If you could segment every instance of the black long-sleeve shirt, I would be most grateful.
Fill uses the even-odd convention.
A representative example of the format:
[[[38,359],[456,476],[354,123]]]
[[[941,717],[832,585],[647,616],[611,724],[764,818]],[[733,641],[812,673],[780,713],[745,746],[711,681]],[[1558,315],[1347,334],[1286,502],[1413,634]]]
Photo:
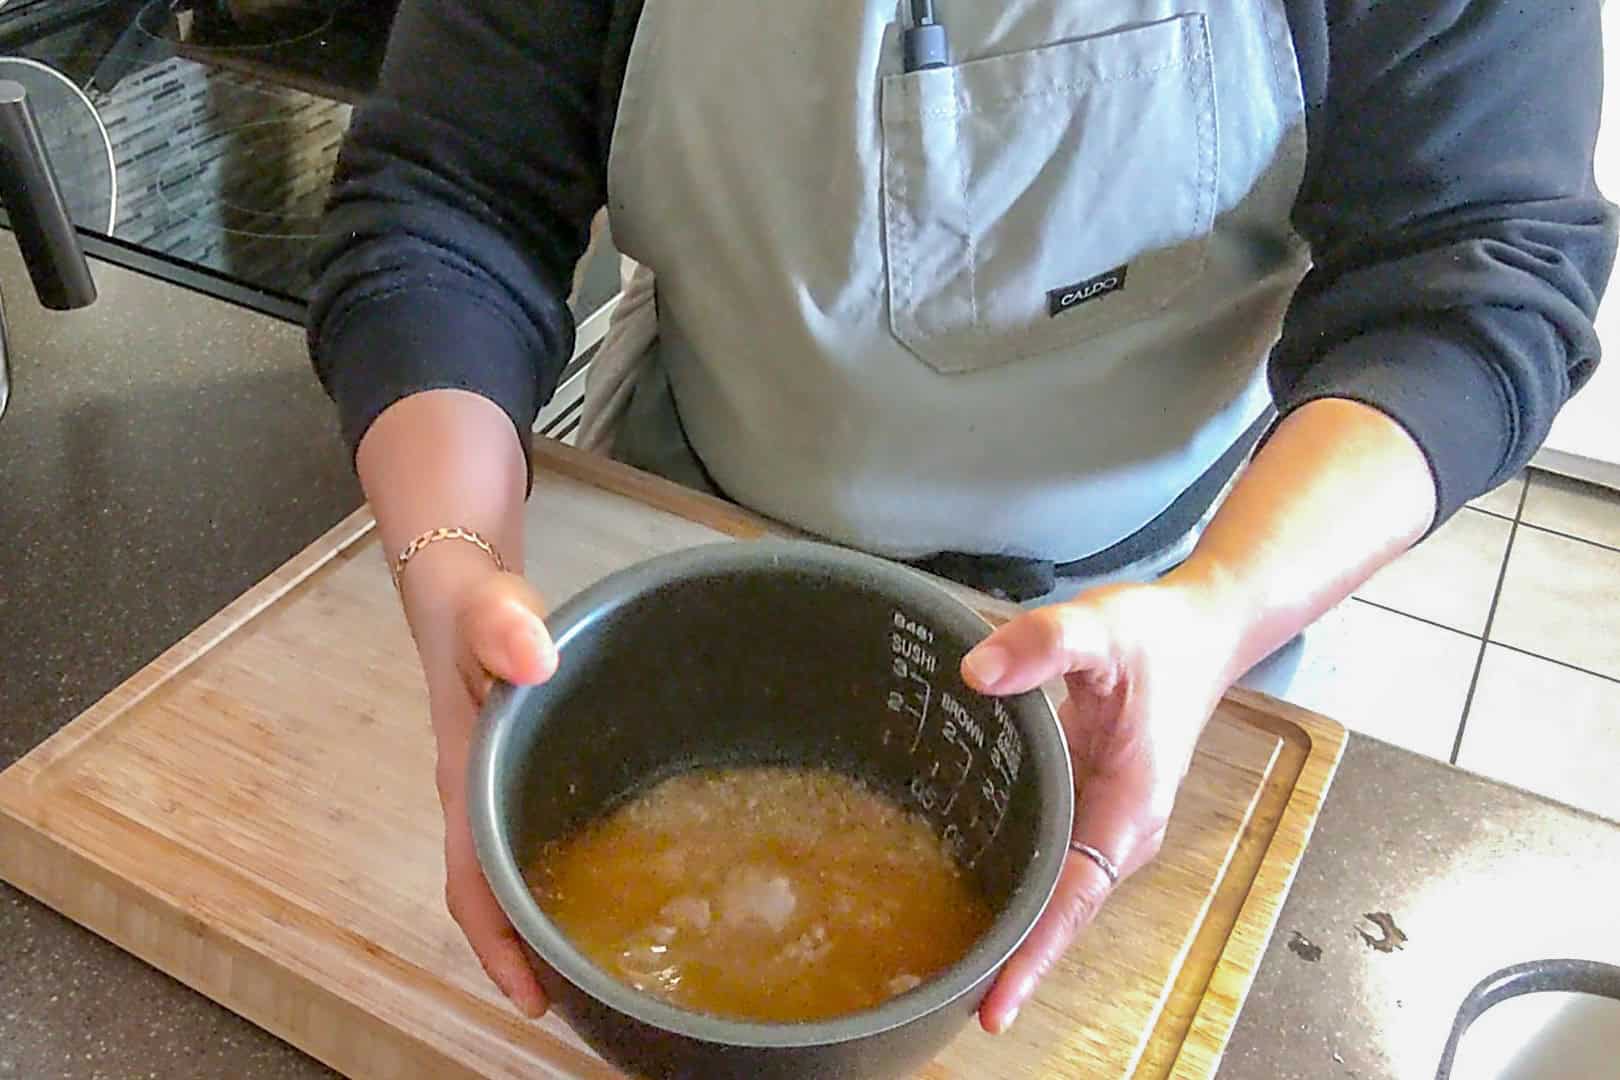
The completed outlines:
[[[1426,456],[1437,486],[1438,521],[1523,467],[1543,441],[1558,410],[1589,377],[1600,355],[1592,321],[1616,251],[1616,217],[1592,179],[1602,80],[1599,1],[1413,0],[1289,0],[1287,7],[1307,104],[1308,166],[1292,217],[1314,263],[1291,305],[1268,371],[1280,414],[1322,397],[1352,398],[1385,412],[1409,431]],[[606,202],[607,160],[619,96],[642,0],[402,0],[376,95],[357,110],[342,156],[316,267],[309,326],[314,367],[337,404],[352,446],[387,405],[415,391],[456,386],[485,395],[506,410],[523,441],[572,352],[573,322],[564,300],[594,212]]]

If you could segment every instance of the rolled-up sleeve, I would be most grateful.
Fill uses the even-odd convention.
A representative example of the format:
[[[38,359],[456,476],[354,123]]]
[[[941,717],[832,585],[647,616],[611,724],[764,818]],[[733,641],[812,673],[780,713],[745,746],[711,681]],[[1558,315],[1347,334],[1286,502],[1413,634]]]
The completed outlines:
[[[1435,481],[1438,525],[1470,499],[1506,480],[1527,463],[1544,441],[1558,411],[1589,378],[1600,356],[1593,320],[1615,256],[1617,216],[1593,182],[1593,157],[1603,93],[1599,2],[1512,4],[1486,0],[1420,0],[1410,3],[1318,1],[1294,4],[1308,103],[1309,164],[1293,220],[1311,247],[1313,266],[1291,306],[1269,369],[1273,395],[1283,416],[1318,398],[1350,398],[1385,412],[1409,433],[1426,457]]]
[[[503,408],[527,450],[533,419],[551,394],[573,348],[574,323],[566,302],[572,271],[588,240],[590,218],[605,201],[602,64],[613,6],[608,0],[402,0],[376,93],[356,110],[341,155],[315,261],[307,329],[314,368],[338,408],[345,437],[355,448],[374,419],[393,402],[420,390],[457,387],[483,395]]]

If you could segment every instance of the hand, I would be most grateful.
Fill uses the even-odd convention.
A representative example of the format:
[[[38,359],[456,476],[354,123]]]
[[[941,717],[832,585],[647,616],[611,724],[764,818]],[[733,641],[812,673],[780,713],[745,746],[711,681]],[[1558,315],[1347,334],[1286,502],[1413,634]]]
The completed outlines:
[[[469,754],[479,710],[496,677],[517,685],[541,683],[557,669],[557,653],[541,618],[542,608],[538,595],[520,576],[495,571],[487,562],[468,566],[466,551],[439,551],[447,544],[424,550],[408,569],[406,603],[425,671],[438,750],[437,785],[445,820],[446,904],[489,977],[527,1017],[540,1017],[548,1006],[521,940],[490,890],[478,863],[467,814],[466,788]]]
[[[1163,584],[1108,587],[1020,615],[994,632],[963,660],[963,677],[980,692],[1001,695],[1021,693],[1063,676],[1068,696],[1058,711],[1071,752],[1076,788],[1076,814],[1072,837],[1099,850],[1127,877],[1159,852],[1178,786],[1187,771],[1198,736],[1232,679],[1227,673],[1233,634],[1196,590]],[[1004,967],[980,1007],[980,1024],[991,1033],[1005,1032],[1046,973],[1097,914],[1114,886],[1098,863],[1071,850],[1049,906],[1025,942]]]

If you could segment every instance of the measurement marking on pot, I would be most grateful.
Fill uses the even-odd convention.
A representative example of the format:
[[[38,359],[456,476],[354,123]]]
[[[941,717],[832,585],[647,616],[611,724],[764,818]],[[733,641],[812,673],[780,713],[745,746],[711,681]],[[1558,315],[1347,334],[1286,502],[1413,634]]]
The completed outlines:
[[[905,659],[896,656],[893,661],[893,671],[896,676],[916,685],[910,692],[890,692],[890,707],[895,708],[898,694],[900,708],[895,711],[904,711],[916,717],[916,725],[912,742],[907,753],[914,753],[924,734],[933,693],[933,685],[927,678],[917,672]]]
[[[910,634],[927,644],[933,644],[935,637],[933,631],[918,621],[911,619],[899,611],[894,611],[892,615],[894,629]]]
[[[949,693],[941,694],[941,708],[946,714],[972,741],[974,745],[980,749],[984,747],[985,739],[983,728],[970,714],[965,706]]]
[[[891,636],[891,649],[897,657],[903,658],[927,674],[932,675],[936,673],[938,664],[937,657],[917,640],[902,635],[894,632]]]
[[[921,742],[926,726],[928,706],[932,696],[932,686],[924,682],[923,687],[923,695],[920,708],[917,712],[918,723],[911,747],[908,752],[914,753]]]
[[[948,693],[942,693],[941,698],[941,707],[947,718],[943,722],[941,732],[945,741],[962,752],[962,759],[957,779],[951,788],[951,795],[941,814],[947,816],[955,805],[961,790],[969,779],[975,760],[974,746],[969,744],[970,738],[982,749],[983,741],[982,729],[971,719],[963,705]],[[936,774],[940,764],[936,760],[935,766]]]
[[[996,787],[993,779],[987,776],[982,782],[980,792],[984,798],[995,810],[995,820],[984,843],[967,865],[967,869],[973,869],[979,860],[992,846],[1005,822],[1010,801],[1008,793]]]
[[[1025,746],[1007,708],[999,699],[975,699],[972,705],[948,691],[937,692],[932,678],[941,670],[938,657],[931,647],[938,638],[930,627],[896,610],[889,633],[890,668],[901,686],[888,692],[888,710],[913,722],[907,754],[923,753],[907,786],[916,804],[938,822],[944,840],[957,857],[971,844],[978,846],[975,854],[962,865],[971,870],[994,845],[1009,815],[1011,796],[1022,767]],[[942,716],[932,741],[923,745],[935,699]],[[884,727],[881,737],[885,747],[908,734],[896,725]],[[960,804],[967,823],[949,820]],[[955,761],[946,746],[961,754]]]

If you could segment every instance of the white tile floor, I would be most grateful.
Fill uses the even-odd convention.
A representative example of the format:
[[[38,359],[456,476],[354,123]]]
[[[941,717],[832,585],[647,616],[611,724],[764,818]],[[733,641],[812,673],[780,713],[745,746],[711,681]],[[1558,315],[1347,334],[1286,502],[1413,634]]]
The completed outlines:
[[[1348,727],[1620,821],[1620,494],[1534,471],[1475,501],[1429,539],[1383,572],[1306,634],[1297,669],[1284,686],[1261,669],[1248,682],[1337,719]]]

